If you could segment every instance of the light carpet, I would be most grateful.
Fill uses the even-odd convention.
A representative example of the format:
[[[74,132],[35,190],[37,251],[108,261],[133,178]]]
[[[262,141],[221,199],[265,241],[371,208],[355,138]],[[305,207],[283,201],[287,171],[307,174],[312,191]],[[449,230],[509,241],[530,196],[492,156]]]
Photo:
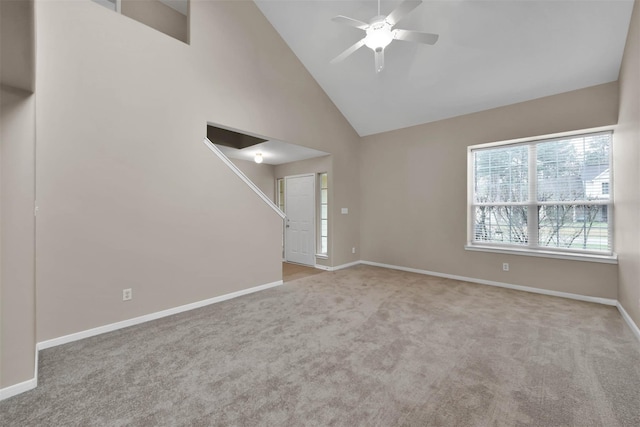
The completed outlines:
[[[366,266],[359,266],[336,272],[324,272],[278,287],[133,327],[41,351],[38,388],[0,403],[0,425],[5,426],[460,426],[640,426],[640,345],[615,308],[606,306]]]

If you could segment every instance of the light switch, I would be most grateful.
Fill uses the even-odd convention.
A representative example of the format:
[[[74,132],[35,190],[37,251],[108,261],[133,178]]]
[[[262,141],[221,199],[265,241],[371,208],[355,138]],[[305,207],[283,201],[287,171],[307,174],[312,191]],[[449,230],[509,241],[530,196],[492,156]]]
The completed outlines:
[[[344,214],[348,214],[348,208],[341,208],[341,213]]]

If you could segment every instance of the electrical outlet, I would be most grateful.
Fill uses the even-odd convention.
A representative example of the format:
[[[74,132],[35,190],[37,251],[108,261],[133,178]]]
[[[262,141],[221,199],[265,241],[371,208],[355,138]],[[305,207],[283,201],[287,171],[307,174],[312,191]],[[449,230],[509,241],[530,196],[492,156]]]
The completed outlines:
[[[354,247],[352,247],[352,254],[355,254],[356,252],[356,248]]]
[[[502,268],[504,272],[509,271],[509,264],[507,263],[503,263]]]
[[[122,297],[123,301],[127,301],[132,299],[132,289],[130,288],[126,289],[123,289],[122,293]]]

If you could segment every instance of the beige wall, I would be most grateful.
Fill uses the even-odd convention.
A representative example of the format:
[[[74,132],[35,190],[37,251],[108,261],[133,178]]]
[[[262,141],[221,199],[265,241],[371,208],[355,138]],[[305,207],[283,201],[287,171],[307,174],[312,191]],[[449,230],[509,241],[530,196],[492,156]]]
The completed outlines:
[[[614,134],[614,184],[616,239],[616,247],[619,257],[619,274],[618,299],[637,325],[640,325],[640,174],[639,170],[640,160],[640,2],[636,1],[634,7],[619,79],[620,97],[619,123]]]
[[[599,297],[617,298],[617,265],[465,251],[467,225],[467,146],[477,144],[615,124],[617,120],[618,90],[616,82],[603,85],[423,125],[362,138],[360,163],[362,190],[361,198],[362,220],[362,260],[377,262],[455,275]],[[510,262],[510,272],[502,272],[502,262]]]
[[[339,154],[344,160],[334,177],[345,182],[335,193],[336,199],[350,202],[357,213],[357,167],[353,167],[359,138],[252,2],[192,2],[191,45],[182,44],[92,2],[38,1],[37,194],[41,212],[37,219],[37,336],[40,341],[280,279],[282,221],[202,145],[207,122]],[[356,259],[340,246],[349,247],[359,240],[356,213],[335,223],[341,263]],[[133,287],[133,301],[121,302],[121,290]]]
[[[202,52],[196,61],[207,64],[208,74],[200,77],[206,81],[223,82],[225,84],[208,84],[199,89],[213,112],[209,121],[252,134],[312,148],[333,154],[333,178],[336,183],[333,193],[334,206],[349,207],[350,215],[344,215],[334,219],[330,237],[333,242],[332,265],[340,265],[360,259],[359,254],[351,254],[351,247],[359,244],[359,211],[358,137],[356,133],[259,11],[252,2],[193,2],[191,6],[191,46]],[[206,36],[197,37],[201,30]],[[200,13],[209,9],[211,13]]]
[[[121,13],[140,22],[186,43],[189,43],[188,34],[188,18],[175,10],[157,0],[121,0]]]
[[[272,201],[275,203],[275,166],[262,163],[261,165],[251,161],[236,159],[229,159]]]
[[[310,173],[319,173],[326,172],[330,175],[332,167],[332,156],[325,156],[309,159],[277,165],[275,167],[274,173],[276,178],[285,178],[283,177]],[[329,181],[330,183],[330,179],[328,175]]]
[[[35,230],[34,203],[35,98],[33,94],[35,70],[35,57],[34,8],[32,0],[0,1],[0,204],[0,388],[32,379],[34,374],[35,338],[34,234]]]
[[[34,95],[24,91],[3,86],[0,90],[1,103],[0,108],[0,235],[0,298],[1,304],[0,333],[0,388],[32,379],[34,371],[35,336],[34,231],[35,233],[34,200],[35,102]]]

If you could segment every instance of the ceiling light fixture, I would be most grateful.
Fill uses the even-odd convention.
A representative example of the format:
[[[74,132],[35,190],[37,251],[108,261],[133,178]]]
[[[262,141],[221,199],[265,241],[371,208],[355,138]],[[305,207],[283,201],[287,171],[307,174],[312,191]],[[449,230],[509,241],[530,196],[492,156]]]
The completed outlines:
[[[383,54],[384,50],[394,39],[394,33],[392,30],[392,25],[386,21],[386,16],[382,16],[380,13],[380,0],[378,0],[378,15],[371,19],[369,27],[366,30],[366,35],[363,40],[365,45],[371,49],[375,54],[375,66],[376,72],[380,72],[384,67],[384,58]]]
[[[259,164],[263,162],[263,156],[261,152],[257,152],[254,157],[254,161]]]
[[[390,24],[385,21],[386,17],[382,16],[379,16],[374,19],[372,23],[366,31],[365,45],[375,52],[379,52],[389,45],[394,38],[394,36]]]

